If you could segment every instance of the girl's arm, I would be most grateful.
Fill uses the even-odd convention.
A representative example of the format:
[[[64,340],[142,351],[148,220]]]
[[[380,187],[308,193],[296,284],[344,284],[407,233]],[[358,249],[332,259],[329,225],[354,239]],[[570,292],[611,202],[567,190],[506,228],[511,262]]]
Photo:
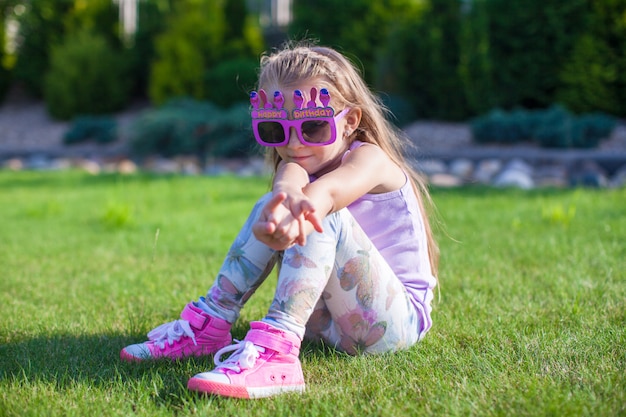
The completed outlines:
[[[389,158],[385,152],[376,145],[365,144],[349,152],[341,165],[332,171],[322,176],[314,182],[307,184],[304,188],[304,194],[308,196],[315,209],[315,216],[323,217],[347,206],[365,194],[370,193],[383,193],[399,189],[406,183],[406,176],[404,171]]]
[[[305,170],[295,163],[288,163],[280,166],[274,182],[274,198],[263,210],[261,217],[253,229],[257,238],[276,250],[282,250],[294,244],[304,245],[307,237],[313,230],[322,231],[321,222],[325,216],[343,208],[367,193],[383,193],[401,188],[407,180],[404,172],[376,145],[364,144],[348,154],[337,168],[321,176],[315,181],[311,183]]]

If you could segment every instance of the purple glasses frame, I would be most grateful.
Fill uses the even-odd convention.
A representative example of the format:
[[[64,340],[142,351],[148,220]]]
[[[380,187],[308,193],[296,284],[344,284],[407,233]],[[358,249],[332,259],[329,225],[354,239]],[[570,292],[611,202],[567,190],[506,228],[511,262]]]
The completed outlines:
[[[288,119],[288,112],[283,108],[284,98],[280,91],[274,92],[273,103],[270,103],[264,90],[250,92],[250,101],[253,107],[251,112],[253,132],[256,140],[262,146],[276,147],[285,146],[290,142],[290,129],[294,128],[301,143],[306,146],[325,146],[336,142],[336,123],[344,117],[350,109],[346,108],[335,116],[333,108],[328,106],[330,96],[326,88],[320,89],[320,101],[324,107],[318,107],[315,101],[317,94],[317,89],[311,88],[311,99],[307,104],[307,108],[301,108],[304,100],[300,90],[294,90],[294,101],[296,108],[291,113],[293,119]],[[319,128],[319,122],[326,122],[328,125],[323,125],[324,133],[322,140],[315,140],[311,141],[303,131],[302,126],[307,122],[314,123],[313,128]],[[274,130],[269,134],[274,135],[280,131],[278,124],[282,129],[282,140],[276,142],[264,140],[264,124],[270,124]]]

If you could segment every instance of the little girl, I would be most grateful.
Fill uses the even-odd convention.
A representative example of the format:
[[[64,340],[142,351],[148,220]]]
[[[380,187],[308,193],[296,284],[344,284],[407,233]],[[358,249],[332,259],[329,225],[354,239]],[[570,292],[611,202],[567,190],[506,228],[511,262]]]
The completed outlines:
[[[135,361],[215,354],[216,369],[196,375],[187,382],[190,390],[231,397],[258,398],[291,391],[302,392],[305,386],[299,355],[301,341],[305,338],[322,341],[350,354],[371,354],[407,348],[419,341],[431,327],[431,308],[438,256],[422,201],[429,199],[426,188],[401,155],[401,138],[385,117],[383,106],[368,88],[353,65],[340,53],[325,47],[296,45],[262,58],[257,91],[250,94],[253,133],[258,143],[265,146],[274,171],[272,192],[260,198],[234,242],[207,295],[184,307],[180,319],[160,326],[148,333],[149,341],[129,346],[120,351],[122,360]],[[274,298],[265,317],[250,324],[250,329],[243,341],[232,342],[230,330],[244,304],[272,271],[278,264],[278,281]],[[221,359],[226,352],[233,352],[226,360]]]

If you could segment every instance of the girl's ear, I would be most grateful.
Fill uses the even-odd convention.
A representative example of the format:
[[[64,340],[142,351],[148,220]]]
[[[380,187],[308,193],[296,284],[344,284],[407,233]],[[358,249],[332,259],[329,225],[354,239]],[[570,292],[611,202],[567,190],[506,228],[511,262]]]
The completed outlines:
[[[346,128],[350,130],[350,131],[354,131],[358,128],[362,116],[362,112],[360,108],[352,108],[345,117],[346,123]]]

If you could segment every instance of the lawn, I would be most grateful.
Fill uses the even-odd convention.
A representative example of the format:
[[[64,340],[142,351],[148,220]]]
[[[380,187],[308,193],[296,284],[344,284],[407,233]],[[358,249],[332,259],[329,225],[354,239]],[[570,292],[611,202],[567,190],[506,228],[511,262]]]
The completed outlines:
[[[371,357],[350,357],[320,345],[306,345],[301,354],[307,387],[307,393],[252,401],[203,397],[185,390],[188,377],[212,367],[212,357],[169,363],[127,364],[119,361],[119,350],[125,345],[142,340],[152,327],[175,319],[184,305],[207,290],[234,236],[255,199],[269,188],[267,178],[90,175],[77,172],[0,172],[0,416],[188,416],[471,416],[613,416],[626,414],[626,190],[541,190],[529,191],[470,188],[432,191],[439,212],[436,231],[441,247],[440,288],[433,311],[434,327],[423,341],[407,351]],[[247,305],[234,328],[235,337],[244,337],[249,321],[260,318],[272,298],[273,279],[268,281]]]

